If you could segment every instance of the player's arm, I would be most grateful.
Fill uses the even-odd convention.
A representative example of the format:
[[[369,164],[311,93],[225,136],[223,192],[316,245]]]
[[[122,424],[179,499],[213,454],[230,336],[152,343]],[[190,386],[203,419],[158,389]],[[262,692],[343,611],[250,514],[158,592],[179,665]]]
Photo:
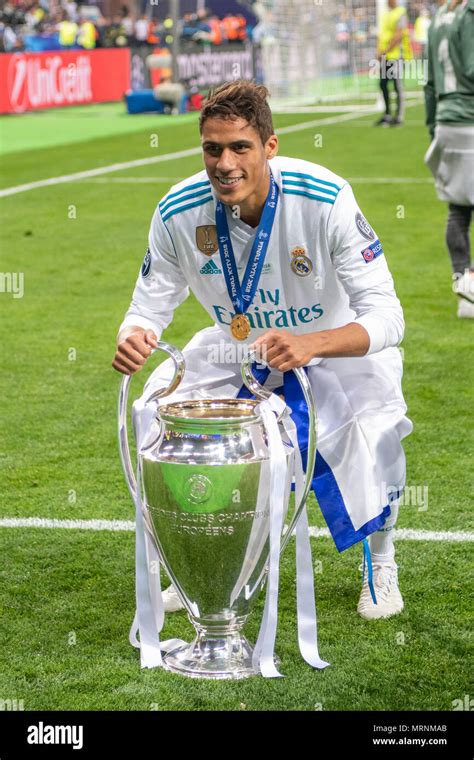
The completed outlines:
[[[283,372],[299,367],[303,367],[307,365],[315,358],[362,356],[369,352],[370,340],[367,330],[361,325],[354,323],[349,324],[338,328],[297,336],[286,330],[272,329],[257,339],[253,345],[259,352],[259,357],[271,366]]]
[[[427,81],[424,87],[426,122],[431,138],[434,137],[435,124],[436,120],[437,96],[435,84],[433,58],[434,52],[432,28],[432,24],[428,32],[428,46],[427,50],[428,68],[428,72]]]
[[[149,237],[149,247],[135,286],[131,304],[119,329],[115,356],[111,366],[124,374],[132,374],[141,368],[156,345],[163,331],[171,322],[174,310],[187,298],[189,292],[183,275],[168,231],[165,227],[158,208],[152,220]]]
[[[393,279],[388,267],[381,243],[370,227],[374,240],[368,240],[361,232],[361,226],[355,219],[363,218],[351,187],[347,184],[340,191],[330,212],[328,220],[327,233],[328,244],[334,268],[342,285],[349,297],[349,304],[355,315],[354,323],[367,331],[369,338],[368,354],[376,353],[388,347],[398,346],[403,339],[405,326],[402,307],[395,291]]]
[[[470,80],[471,90],[471,94],[474,94],[474,47],[473,43],[474,37],[474,12],[469,10],[464,13],[458,32],[460,37],[460,46],[464,76]]]
[[[397,29],[397,30],[391,39],[386,48],[380,51],[380,55],[386,55],[391,50],[398,45],[399,45],[402,39],[402,35],[403,33],[401,29]]]
[[[390,41],[387,46],[384,50],[379,50],[381,55],[386,55],[388,52],[401,43],[403,36],[403,31],[407,26],[407,19],[405,14],[398,21],[396,30]]]
[[[389,346],[396,346],[402,341],[404,330],[403,311],[394,289],[393,281],[379,242],[376,238],[371,243],[362,235],[356,223],[356,215],[361,213],[348,184],[340,192],[330,213],[327,232],[329,249],[332,253],[332,262],[340,281],[349,297],[349,302],[356,315],[354,321],[342,327],[296,336],[285,330],[271,330],[255,341],[254,346],[261,351],[262,357],[272,367],[284,371],[307,365],[314,358],[362,356],[380,351]]]
[[[116,370],[124,374],[132,374],[140,370],[157,344],[157,336],[152,328],[146,329],[138,325],[132,325],[119,331],[117,338],[117,346],[112,365]]]

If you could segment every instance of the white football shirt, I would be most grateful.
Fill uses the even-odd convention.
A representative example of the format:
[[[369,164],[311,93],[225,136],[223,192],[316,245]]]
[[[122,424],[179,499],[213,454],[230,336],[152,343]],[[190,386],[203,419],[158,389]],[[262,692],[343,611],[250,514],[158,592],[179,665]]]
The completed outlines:
[[[347,182],[324,167],[303,160],[276,156],[269,163],[279,190],[279,200],[264,265],[253,302],[247,312],[252,328],[248,343],[272,328],[285,328],[297,335],[335,328],[354,322],[361,324],[368,332],[370,339],[369,354],[397,344],[403,339],[404,324],[402,311],[380,241],[364,217]],[[170,324],[174,310],[187,298],[190,288],[212,319],[232,339],[230,325],[234,310],[227,289],[217,243],[215,216],[216,197],[206,172],[203,170],[172,187],[159,204],[151,222],[148,250],[134,290],[132,302],[120,329],[132,325],[153,329],[159,339],[163,330]],[[242,279],[256,230],[237,218],[237,209],[225,208],[239,275]]]

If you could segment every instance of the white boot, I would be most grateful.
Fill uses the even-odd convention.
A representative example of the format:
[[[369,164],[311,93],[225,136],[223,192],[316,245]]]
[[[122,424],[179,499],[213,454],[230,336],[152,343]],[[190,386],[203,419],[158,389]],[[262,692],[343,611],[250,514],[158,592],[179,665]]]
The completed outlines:
[[[467,318],[474,319],[474,303],[471,303],[467,300],[460,298],[458,304],[457,314],[458,318]]]
[[[170,585],[167,589],[162,592],[163,603],[165,612],[175,612],[184,609],[184,606],[181,601],[178,595],[174,586]]]
[[[466,301],[471,304],[474,304],[474,271],[466,270],[455,282],[453,287],[455,292],[461,299]]]
[[[399,613],[403,610],[404,604],[398,585],[398,567],[395,561],[379,563],[375,562],[372,564],[373,578],[373,583],[377,604],[374,604],[369,588],[367,567],[366,565],[363,581],[363,585],[357,609],[362,618],[370,620],[390,617]]]

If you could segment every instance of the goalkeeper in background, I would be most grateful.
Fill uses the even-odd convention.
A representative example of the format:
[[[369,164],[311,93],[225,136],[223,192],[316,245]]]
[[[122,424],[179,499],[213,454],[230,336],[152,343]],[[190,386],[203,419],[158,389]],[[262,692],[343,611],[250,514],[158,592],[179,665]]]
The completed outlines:
[[[385,113],[374,126],[399,126],[403,123],[405,102],[402,80],[404,60],[409,59],[413,57],[409,38],[407,13],[405,8],[398,4],[398,0],[388,0],[388,9],[382,14],[377,49],[377,56],[380,62],[380,85],[385,105]],[[397,105],[396,116],[392,118],[390,106],[390,95],[388,87],[389,80],[393,81],[397,99]]]
[[[425,88],[426,122],[433,140],[424,160],[434,175],[438,198],[449,203],[449,210],[446,231],[446,241],[453,269],[454,289],[459,297],[458,318],[474,318],[474,273],[470,253],[469,231],[474,203],[474,0],[454,0],[442,5],[437,12],[430,27],[428,39],[428,80]]]

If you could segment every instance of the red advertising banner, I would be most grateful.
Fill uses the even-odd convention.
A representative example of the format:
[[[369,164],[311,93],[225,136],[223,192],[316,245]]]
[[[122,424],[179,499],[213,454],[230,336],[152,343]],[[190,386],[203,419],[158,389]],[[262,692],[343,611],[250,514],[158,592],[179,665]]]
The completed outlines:
[[[21,113],[26,111],[71,105],[115,101],[120,100],[129,88],[130,74],[130,49],[101,49],[99,50],[56,51],[37,53],[0,54],[0,113]]]

